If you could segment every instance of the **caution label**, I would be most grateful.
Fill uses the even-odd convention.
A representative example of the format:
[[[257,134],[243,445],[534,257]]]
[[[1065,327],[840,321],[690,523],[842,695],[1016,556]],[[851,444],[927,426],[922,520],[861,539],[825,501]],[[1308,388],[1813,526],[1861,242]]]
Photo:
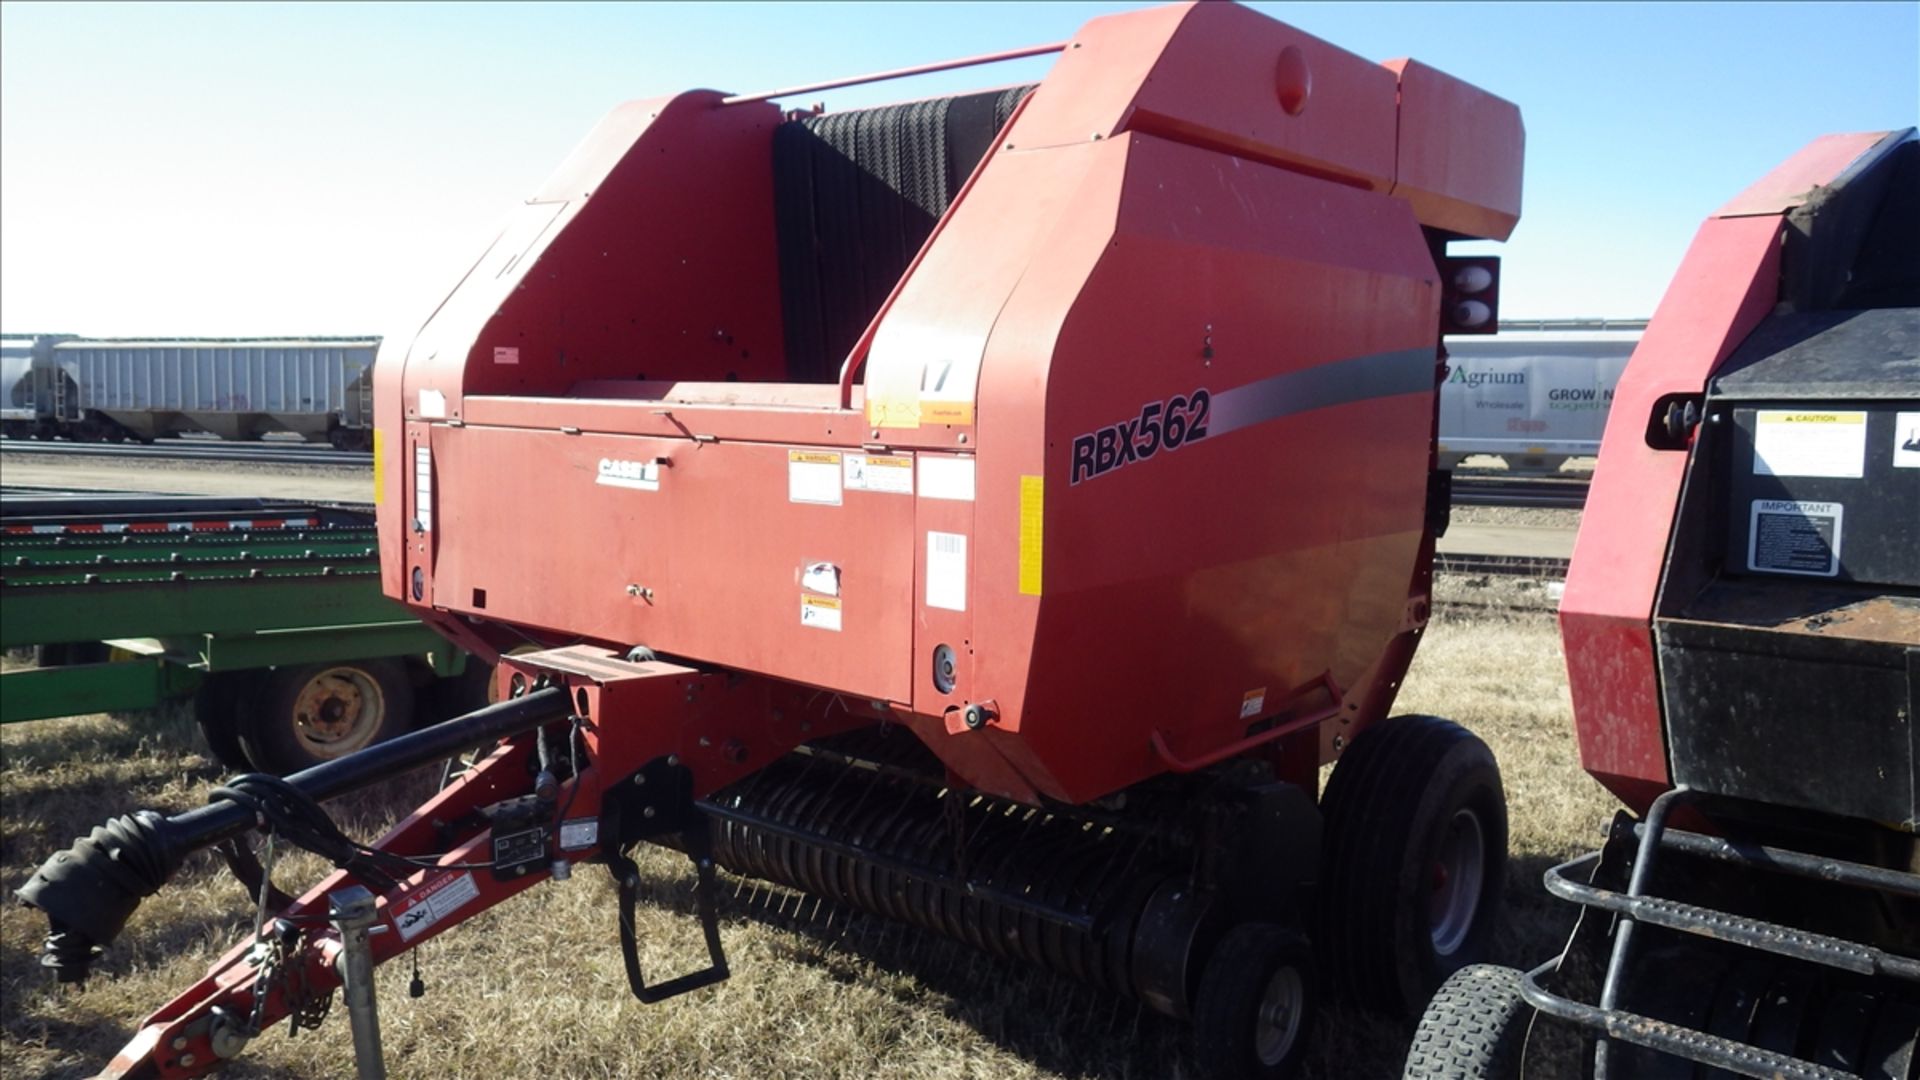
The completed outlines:
[[[801,598],[800,621],[803,626],[839,632],[842,628],[842,603],[840,598],[804,595]]]
[[[1752,571],[1833,577],[1839,573],[1844,506],[1840,503],[1781,500],[1754,500],[1751,505],[1747,566]]]
[[[1266,691],[1265,686],[1245,692],[1239,711],[1239,718],[1243,720],[1250,720],[1258,718],[1264,710]]]
[[[1858,411],[1813,411],[1761,410],[1756,414],[1754,474],[1760,475],[1803,477],[1862,478],[1866,447],[1866,413]]]

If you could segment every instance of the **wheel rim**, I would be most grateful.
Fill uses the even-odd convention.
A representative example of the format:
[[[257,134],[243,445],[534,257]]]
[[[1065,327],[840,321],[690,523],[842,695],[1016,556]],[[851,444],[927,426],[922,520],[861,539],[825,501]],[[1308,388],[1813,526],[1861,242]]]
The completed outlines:
[[[325,669],[309,679],[295,698],[293,710],[294,731],[303,748],[317,757],[334,758],[354,751],[368,744],[381,727],[386,709],[384,694],[376,681],[365,671],[348,666]]]
[[[1476,812],[1463,807],[1450,818],[1441,837],[1433,864],[1429,909],[1431,943],[1437,955],[1448,956],[1457,951],[1472,931],[1485,884],[1486,846],[1484,830]]]
[[[1297,1040],[1304,1010],[1305,990],[1301,975],[1297,968],[1286,966],[1275,972],[1268,984],[1257,1011],[1255,1021],[1255,1053],[1262,1064],[1270,1067],[1280,1064],[1292,1050]]]

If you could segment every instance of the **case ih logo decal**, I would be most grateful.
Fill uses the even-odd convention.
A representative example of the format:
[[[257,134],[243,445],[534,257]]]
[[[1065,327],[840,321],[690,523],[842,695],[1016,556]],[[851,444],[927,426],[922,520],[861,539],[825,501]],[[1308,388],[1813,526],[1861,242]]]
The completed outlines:
[[[1205,438],[1208,432],[1211,398],[1210,392],[1202,387],[1189,394],[1177,394],[1163,402],[1157,401],[1146,404],[1138,416],[1076,437],[1073,442],[1070,484],[1074,485],[1134,463],[1148,460],[1163,450],[1171,451]]]

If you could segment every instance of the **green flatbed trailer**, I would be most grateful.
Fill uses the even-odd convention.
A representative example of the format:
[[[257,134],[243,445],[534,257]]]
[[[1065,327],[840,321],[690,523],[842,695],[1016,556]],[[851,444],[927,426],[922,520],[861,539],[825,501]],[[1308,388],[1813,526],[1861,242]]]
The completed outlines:
[[[37,649],[42,665],[0,673],[0,723],[147,708],[191,696],[214,753],[231,765],[285,771],[399,734],[411,726],[415,692],[466,674],[467,656],[382,594],[379,583],[377,535],[371,515],[354,509],[252,500],[196,500],[126,496],[79,499],[0,498],[0,647]]]

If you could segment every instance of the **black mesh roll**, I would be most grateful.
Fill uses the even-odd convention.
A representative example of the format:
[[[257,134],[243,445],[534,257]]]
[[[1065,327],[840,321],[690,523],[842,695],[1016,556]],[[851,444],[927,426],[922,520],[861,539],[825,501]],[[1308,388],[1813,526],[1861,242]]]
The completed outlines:
[[[773,138],[775,203],[789,378],[803,382],[834,381],[842,361],[1018,104],[1033,87],[1021,87],[806,118],[781,124]]]

